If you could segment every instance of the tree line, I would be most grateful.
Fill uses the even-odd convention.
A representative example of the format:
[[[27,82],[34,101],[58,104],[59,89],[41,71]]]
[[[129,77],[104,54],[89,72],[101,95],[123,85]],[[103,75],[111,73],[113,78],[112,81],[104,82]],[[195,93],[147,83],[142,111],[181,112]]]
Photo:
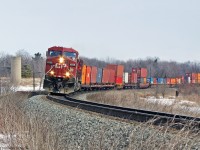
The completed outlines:
[[[186,73],[196,72],[200,72],[200,63],[198,62],[193,62],[189,61],[181,63],[180,62],[172,61],[165,61],[161,60],[157,57],[151,58],[153,57],[148,57],[145,59],[130,59],[126,61],[124,61],[117,59],[109,58],[109,57],[104,59],[92,58],[85,57],[80,55],[80,59],[82,59],[84,63],[85,64],[91,66],[96,66],[100,68],[102,68],[106,66],[106,64],[119,64],[124,65],[126,73],[127,72],[131,72],[132,68],[147,68],[148,70],[148,77],[173,77],[182,76]],[[22,77],[26,78],[27,77],[32,77],[34,72],[35,77],[40,77],[44,75],[45,65],[45,60],[46,60],[45,56],[42,56],[39,52],[34,54],[33,56],[28,52],[25,50],[18,50],[14,56],[20,56],[22,59]],[[13,56],[5,53],[0,53],[0,76],[9,76],[10,74],[11,60]]]

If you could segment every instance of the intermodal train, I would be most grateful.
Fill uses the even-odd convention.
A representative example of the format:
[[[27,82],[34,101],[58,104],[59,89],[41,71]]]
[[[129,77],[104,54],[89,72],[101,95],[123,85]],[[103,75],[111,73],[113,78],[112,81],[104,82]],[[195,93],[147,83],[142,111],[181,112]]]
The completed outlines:
[[[148,74],[147,68],[135,68],[133,67],[130,73],[124,71],[124,65],[108,64],[103,68],[99,68],[95,66],[88,66],[84,65],[83,61],[79,57],[79,52],[72,48],[59,47],[55,46],[54,47],[50,47],[46,53],[46,58],[45,77],[44,81],[43,88],[49,91],[57,92],[61,93],[65,93],[71,90],[76,91],[82,89],[87,90],[96,89],[110,89],[117,88],[115,89],[132,88],[147,88],[156,85],[163,85],[161,84],[172,86],[185,83],[200,83],[200,73],[190,73],[185,76],[176,77],[172,78],[155,78],[151,77],[147,78]]]

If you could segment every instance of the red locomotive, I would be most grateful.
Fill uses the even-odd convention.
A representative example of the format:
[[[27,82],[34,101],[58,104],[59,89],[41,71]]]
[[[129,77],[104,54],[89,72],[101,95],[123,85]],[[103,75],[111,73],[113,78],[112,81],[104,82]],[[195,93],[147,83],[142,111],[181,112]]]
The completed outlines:
[[[70,88],[74,88],[74,90],[78,90],[80,89],[82,65],[83,65],[83,61],[79,59],[79,55],[78,51],[74,50],[73,48],[69,48],[59,47],[54,46],[54,47],[49,48],[47,52],[46,53],[47,58],[46,60],[45,77],[43,87],[47,90],[51,90],[54,92],[64,92],[64,93]]]

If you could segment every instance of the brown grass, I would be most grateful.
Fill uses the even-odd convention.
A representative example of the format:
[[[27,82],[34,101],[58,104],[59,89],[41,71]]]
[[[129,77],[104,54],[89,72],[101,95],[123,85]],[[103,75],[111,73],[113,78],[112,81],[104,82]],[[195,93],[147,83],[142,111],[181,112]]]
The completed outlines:
[[[4,141],[8,144],[10,148],[15,149],[45,150],[57,150],[61,149],[62,145],[59,145],[59,136],[54,129],[50,127],[46,121],[40,119],[40,116],[36,116],[32,118],[27,118],[23,112],[18,106],[19,104],[27,99],[28,95],[24,94],[20,94],[16,95],[16,93],[10,93],[9,95],[5,95],[0,97],[0,133],[5,135],[9,135],[8,141]],[[130,137],[127,139],[128,145],[125,149],[129,150],[136,149],[190,149],[194,148],[199,142],[199,133],[191,133],[191,131],[184,129],[177,131],[173,134],[171,134],[171,131],[168,126],[155,128],[151,123],[147,123],[143,124],[139,123],[131,133]],[[118,103],[122,103],[127,106],[128,105],[142,105],[143,102],[139,99],[140,94],[142,94],[140,90],[134,92],[126,91],[128,93],[124,96],[124,91],[113,91],[113,93],[107,92],[100,96],[96,95],[95,99],[104,99],[104,104],[105,103],[112,102],[111,97],[114,99],[118,99]],[[89,149],[102,149],[106,143],[103,143],[104,139],[106,136],[105,134],[107,129],[102,129],[102,133],[99,133],[99,141],[100,145],[95,145],[96,141],[88,141],[89,145]],[[113,140],[113,146],[109,149],[117,149],[118,141]],[[105,100],[105,96],[109,97],[108,101]],[[148,95],[149,91],[148,90],[144,92]],[[131,96],[132,102],[128,101]],[[74,149],[78,149],[76,146]],[[80,148],[84,150],[84,147]],[[135,133],[137,130],[137,134]]]
[[[155,102],[153,103],[146,100],[144,99],[149,97],[150,96],[154,96],[158,97],[162,96],[162,92],[157,92],[155,95],[156,88],[152,89],[138,90],[132,90],[118,91],[120,90],[114,91],[106,91],[98,93],[90,94],[87,95],[87,99],[93,101],[100,103],[102,103],[119,106],[125,107],[142,109],[154,111],[165,112],[177,114],[188,115],[195,116],[195,117],[199,116],[199,114],[195,112],[188,111],[188,106],[196,106],[200,105],[200,103],[182,103],[181,106],[185,106],[183,107],[178,107],[180,106],[180,99],[184,99],[183,95],[180,96],[180,98],[176,98],[174,102],[171,105],[170,103],[166,105],[160,104],[159,102]],[[170,99],[172,96],[174,99],[175,93],[175,89],[169,88],[167,88],[165,92],[165,97]]]
[[[54,134],[55,132],[50,128],[46,122],[42,122],[36,115],[35,118],[26,118],[22,111],[19,109],[18,104],[28,98],[28,95],[20,94],[16,94],[11,94],[0,97],[0,112],[1,110],[0,117],[0,134],[2,134],[8,136],[8,138],[4,142],[9,145],[10,148],[17,149],[30,149],[34,150],[45,149],[45,150],[50,149],[58,149],[58,145],[56,145],[56,142],[58,137]]]

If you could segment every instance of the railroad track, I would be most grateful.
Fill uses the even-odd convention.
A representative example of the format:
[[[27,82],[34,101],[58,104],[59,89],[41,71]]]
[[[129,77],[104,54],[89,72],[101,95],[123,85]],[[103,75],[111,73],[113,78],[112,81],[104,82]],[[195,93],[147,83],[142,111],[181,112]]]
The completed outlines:
[[[47,95],[48,99],[61,104],[73,107],[102,114],[106,115],[120,118],[125,119],[132,120],[140,122],[150,122],[151,124],[158,125],[167,125],[174,128],[178,129],[182,129],[183,127],[194,130],[198,130],[200,127],[200,118],[190,117],[189,116],[177,115],[166,113],[151,111],[137,109],[127,108],[117,106],[113,106],[105,104],[101,104],[93,102],[79,100],[72,97],[75,95],[80,92],[73,92],[69,94],[62,94],[56,93]]]

